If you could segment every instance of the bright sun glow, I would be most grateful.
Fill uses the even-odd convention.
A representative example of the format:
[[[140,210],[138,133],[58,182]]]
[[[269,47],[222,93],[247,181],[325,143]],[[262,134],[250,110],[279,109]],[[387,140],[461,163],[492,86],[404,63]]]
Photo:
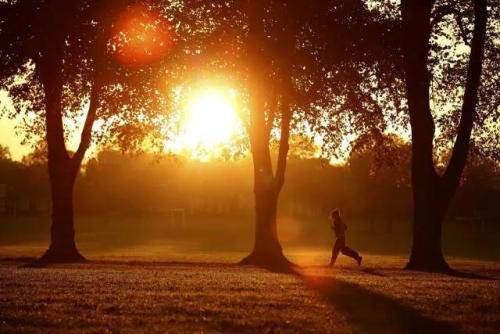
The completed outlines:
[[[208,160],[219,155],[221,150],[224,145],[230,145],[231,140],[241,132],[241,121],[237,113],[236,98],[235,91],[219,89],[203,89],[193,94],[187,101],[185,108],[182,112],[181,121],[180,132],[173,146],[173,151],[188,151],[191,157],[203,160]]]
[[[208,148],[225,143],[230,139],[237,126],[237,116],[235,110],[226,97],[218,92],[206,92],[195,98],[190,104],[188,110],[188,116],[186,122],[185,139],[185,143],[188,147],[193,148],[203,145]]]

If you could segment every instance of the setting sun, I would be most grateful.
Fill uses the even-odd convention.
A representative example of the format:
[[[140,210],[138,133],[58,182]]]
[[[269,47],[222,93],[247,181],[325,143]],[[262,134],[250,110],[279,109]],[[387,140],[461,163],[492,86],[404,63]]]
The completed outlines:
[[[185,150],[189,151],[191,156],[207,161],[210,157],[217,156],[219,151],[224,145],[229,144],[234,137],[241,132],[241,121],[238,115],[236,103],[236,95],[233,90],[226,89],[206,88],[197,91],[189,97],[181,114],[180,127],[180,133],[173,144],[174,150],[179,151]]]

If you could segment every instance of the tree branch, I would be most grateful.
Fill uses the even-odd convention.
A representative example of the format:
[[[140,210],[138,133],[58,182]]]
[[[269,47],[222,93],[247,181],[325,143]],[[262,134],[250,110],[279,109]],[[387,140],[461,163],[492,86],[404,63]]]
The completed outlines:
[[[463,24],[462,18],[462,14],[457,10],[455,12],[455,19],[459,28],[462,39],[464,43],[470,47],[471,47],[471,42],[469,42],[466,29],[465,28]]]
[[[281,109],[281,129],[279,147],[279,151],[275,176],[275,183],[277,188],[279,189],[283,186],[285,179],[285,174],[289,147],[290,125],[293,113],[290,103],[286,100],[282,102]]]
[[[80,165],[88,148],[89,148],[91,142],[92,132],[93,125],[95,121],[99,102],[100,95],[101,85],[99,81],[94,81],[93,86],[91,91],[89,108],[81,134],[80,144],[77,150],[72,159],[74,163],[78,166]]]
[[[322,83],[320,80],[316,80],[307,91],[308,92],[303,92],[303,93],[296,90],[292,90],[293,98],[293,102],[300,105],[304,106],[312,103],[320,97],[320,96],[321,95],[317,94],[317,90],[321,87]]]
[[[433,27],[440,22],[446,16],[454,13],[454,8],[449,4],[438,7],[434,12],[433,15],[431,22],[431,27]]]
[[[260,188],[269,188],[273,182],[273,175],[271,157],[269,145],[269,138],[266,126],[264,114],[265,105],[258,95],[253,98],[254,101],[251,103],[250,112],[250,129],[249,134],[251,147],[251,151],[253,159],[255,184],[255,189]]]
[[[473,36],[467,74],[467,78],[463,101],[459,126],[456,140],[453,149],[451,158],[444,175],[443,180],[448,194],[452,194],[458,186],[467,158],[470,145],[470,139],[476,113],[476,108],[478,100],[478,93],[484,56],[487,17],[486,0],[474,0],[474,7],[475,19]]]
[[[41,81],[43,86],[46,112],[45,113],[46,137],[49,161],[66,161],[69,157],[65,144],[62,110],[62,94],[63,86],[61,73],[56,69],[60,68],[62,61],[61,53],[54,52],[51,61],[44,61],[40,60],[37,64],[40,73]]]
[[[463,16],[461,12],[456,8],[449,4],[437,8],[434,12],[433,17],[431,23],[431,27],[440,22],[445,16],[450,15],[454,15],[454,18],[459,28],[461,37],[463,41],[466,45],[471,46],[471,44],[468,39],[467,32],[466,28],[464,27],[463,20]]]
[[[276,115],[278,107],[278,100],[277,96],[274,92],[269,100],[268,114],[268,118],[266,123],[267,137],[270,138],[270,135],[272,130],[274,126],[274,122],[276,118]]]
[[[430,108],[430,74],[427,65],[428,54],[430,47],[431,24],[430,20],[432,8],[434,4],[434,0],[420,1],[412,1],[408,0],[401,2],[402,23],[403,43],[406,88],[406,92],[412,133],[412,185],[418,180],[434,178],[437,176],[433,159],[433,144],[435,129],[435,125]]]

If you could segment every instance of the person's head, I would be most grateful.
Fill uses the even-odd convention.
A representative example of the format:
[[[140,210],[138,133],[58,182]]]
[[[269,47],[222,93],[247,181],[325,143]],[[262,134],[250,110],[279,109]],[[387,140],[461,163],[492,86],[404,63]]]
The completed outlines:
[[[340,210],[338,209],[336,209],[332,211],[330,215],[330,216],[332,220],[340,218]]]

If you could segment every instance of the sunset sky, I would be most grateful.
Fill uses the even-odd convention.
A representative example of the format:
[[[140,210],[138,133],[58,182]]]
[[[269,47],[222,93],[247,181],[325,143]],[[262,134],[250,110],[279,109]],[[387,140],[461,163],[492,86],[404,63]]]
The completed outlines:
[[[9,147],[12,157],[17,160],[21,159],[22,157],[30,151],[30,147],[26,145],[21,145],[22,136],[17,136],[15,132],[15,125],[21,121],[20,119],[12,120],[9,119],[5,116],[0,117],[0,145]],[[7,94],[5,91],[0,91],[0,110],[4,108],[13,108]]]
[[[178,120],[178,135],[166,143],[165,148],[170,152],[187,155],[200,160],[209,160],[208,152],[216,156],[219,149],[230,142],[234,137],[242,135],[244,130],[238,110],[237,101],[237,95],[235,91],[227,88],[215,87],[206,87],[194,91],[182,105]],[[0,118],[0,144],[9,147],[13,159],[18,160],[31,151],[30,145],[22,145],[23,134],[16,134],[16,125],[22,124],[22,117],[11,120],[4,116]],[[13,108],[10,99],[5,91],[0,91],[1,106],[9,109]],[[67,144],[69,150],[75,150],[78,144],[79,128],[73,134]]]

